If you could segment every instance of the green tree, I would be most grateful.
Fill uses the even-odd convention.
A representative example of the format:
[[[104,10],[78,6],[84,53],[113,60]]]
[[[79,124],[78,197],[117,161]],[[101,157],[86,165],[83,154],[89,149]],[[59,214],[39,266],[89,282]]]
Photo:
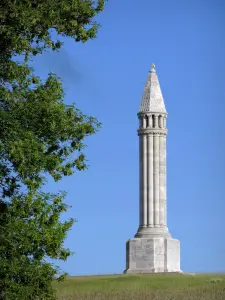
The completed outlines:
[[[67,211],[67,207],[63,200],[65,195],[64,193],[53,195],[55,194],[37,192],[39,193],[26,195],[21,194],[13,196],[7,206],[7,211],[0,213],[0,230],[1,234],[0,251],[0,299],[5,299],[9,300],[18,299],[55,299],[55,293],[52,286],[52,282],[56,276],[60,275],[59,280],[63,279],[64,275],[60,273],[59,269],[47,260],[47,258],[65,260],[71,254],[70,250],[63,247],[63,242],[69,229],[70,229],[73,223],[73,219],[64,222],[60,222],[60,217],[61,213]]]
[[[60,273],[57,267],[47,262],[48,258],[65,260],[70,254],[69,249],[64,249],[63,244],[67,233],[75,220],[71,220],[63,223],[59,220],[61,213],[67,210],[63,194],[54,195],[40,192],[48,174],[56,181],[77,171],[83,170],[87,168],[85,156],[83,152],[85,136],[95,134],[101,125],[95,118],[84,115],[75,105],[67,105],[63,102],[64,92],[61,79],[51,73],[45,81],[35,75],[34,71],[29,65],[30,58],[47,50],[58,51],[63,45],[62,36],[69,37],[78,42],[85,42],[96,37],[99,26],[95,20],[95,16],[104,9],[104,0],[94,1],[82,0],[3,0],[0,3],[0,299],[4,300],[19,299],[55,299],[51,284],[54,277]],[[19,54],[20,61],[16,61]]]

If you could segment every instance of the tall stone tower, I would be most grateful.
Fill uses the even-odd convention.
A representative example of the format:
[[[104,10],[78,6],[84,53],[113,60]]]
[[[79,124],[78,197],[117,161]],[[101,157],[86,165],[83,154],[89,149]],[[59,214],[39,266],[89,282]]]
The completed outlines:
[[[134,238],[127,241],[126,248],[126,268],[125,273],[146,273],[169,272],[180,272],[180,242],[172,238],[168,230],[167,223],[166,190],[166,141],[167,133],[166,122],[167,114],[157,75],[155,69],[155,65],[152,64],[144,90],[138,115],[139,121],[139,127],[138,131],[139,139],[139,173],[140,181],[139,224],[139,228]]]

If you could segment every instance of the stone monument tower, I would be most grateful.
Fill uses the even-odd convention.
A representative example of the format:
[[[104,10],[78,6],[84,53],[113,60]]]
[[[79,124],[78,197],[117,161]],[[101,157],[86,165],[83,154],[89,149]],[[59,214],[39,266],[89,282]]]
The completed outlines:
[[[167,133],[166,122],[167,114],[157,75],[155,69],[155,65],[152,64],[144,90],[138,115],[139,121],[139,127],[138,131],[139,139],[139,168],[140,184],[139,221],[139,228],[134,238],[127,241],[126,248],[126,268],[125,273],[146,273],[169,272],[180,272],[180,244],[179,240],[173,239],[168,231],[167,222],[166,191],[166,141]]]

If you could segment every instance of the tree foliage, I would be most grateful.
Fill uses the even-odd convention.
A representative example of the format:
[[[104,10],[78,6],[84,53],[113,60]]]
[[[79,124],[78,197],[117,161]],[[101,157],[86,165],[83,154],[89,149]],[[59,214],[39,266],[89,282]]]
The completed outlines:
[[[64,200],[65,194],[58,194],[54,195],[40,191],[49,174],[56,182],[64,176],[72,175],[75,170],[79,171],[87,168],[85,156],[83,152],[85,136],[95,134],[101,125],[95,118],[84,115],[75,105],[66,105],[63,100],[64,92],[61,80],[54,74],[50,74],[46,80],[39,78],[29,64],[31,58],[36,55],[40,55],[46,50],[57,51],[63,46],[62,37],[69,37],[78,42],[85,42],[96,37],[99,26],[94,17],[103,10],[105,1],[75,0],[1,0],[0,5],[0,242],[0,299],[4,300],[19,299],[55,299],[51,284],[52,280],[59,272],[58,268],[48,262],[48,258],[66,260],[71,252],[62,246],[66,236],[74,221],[73,219],[63,223],[60,220],[61,213],[67,210]]]
[[[60,217],[61,213],[67,211],[67,207],[63,201],[65,194],[58,194],[42,193],[40,192],[35,194],[31,193],[27,195],[22,194],[13,196],[7,206],[7,211],[0,213],[0,231],[1,235],[0,252],[0,299],[14,300],[15,299],[55,299],[55,294],[52,286],[52,282],[54,278],[59,272],[58,268],[53,266],[46,258],[65,260],[71,254],[70,250],[63,247],[63,243],[68,231],[71,227],[74,221],[73,219],[64,222],[60,222]]]
[[[81,151],[84,145],[82,142],[85,136],[95,133],[99,126],[98,120],[86,116],[74,106],[68,106],[63,103],[64,94],[61,81],[54,74],[50,74],[45,82],[36,76],[28,64],[30,56],[40,54],[47,49],[56,50],[62,47],[61,36],[71,37],[76,41],[85,42],[89,39],[95,38],[99,26],[93,18],[104,8],[104,1],[100,0],[94,5],[96,1],[84,0],[2,0],[0,4],[0,120],[0,152],[1,156],[0,167],[0,180],[3,197],[12,195],[21,182],[30,188],[41,186],[43,173],[49,173],[56,180],[60,179],[62,175],[72,175],[72,169],[82,170],[86,167],[83,153],[67,162],[67,158],[76,150]],[[19,62],[15,59],[17,55],[24,57],[24,62]],[[52,33],[53,29],[58,35],[58,40],[54,41]]]
[[[54,40],[52,34],[55,31],[58,35],[70,37],[77,41],[85,42],[96,37],[97,32],[99,25],[94,19],[97,14],[104,9],[104,0],[93,1],[89,0],[1,0],[0,5],[0,59],[2,71],[1,77],[5,75],[5,79],[10,76],[13,69],[7,70],[5,62],[13,56],[20,54],[24,54],[27,61],[31,54],[36,55],[42,53],[44,50],[49,48],[53,50],[59,49],[62,45],[60,40]]]
[[[82,170],[86,169],[85,157],[82,151],[84,147],[83,141],[86,136],[95,133],[99,126],[99,124],[95,118],[85,116],[82,112],[73,105],[67,105],[63,103],[63,89],[60,81],[55,75],[50,75],[44,83],[36,77],[36,83],[34,87],[26,87],[29,77],[24,79],[20,85],[12,83],[11,89],[2,87],[0,89],[3,100],[1,108],[0,129],[0,149],[1,153],[0,168],[1,175],[0,179],[1,187],[0,189],[3,197],[10,197],[23,183],[29,190],[39,188],[43,182],[45,174],[50,174],[56,182],[64,176],[71,175],[75,169]]]

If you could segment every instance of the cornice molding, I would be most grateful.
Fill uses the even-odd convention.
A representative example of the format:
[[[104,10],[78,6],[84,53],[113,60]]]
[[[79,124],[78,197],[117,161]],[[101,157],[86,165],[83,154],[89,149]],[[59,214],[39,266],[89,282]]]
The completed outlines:
[[[139,128],[138,133],[139,136],[144,135],[148,136],[149,135],[167,136],[168,132],[168,130],[166,129],[140,129]]]

